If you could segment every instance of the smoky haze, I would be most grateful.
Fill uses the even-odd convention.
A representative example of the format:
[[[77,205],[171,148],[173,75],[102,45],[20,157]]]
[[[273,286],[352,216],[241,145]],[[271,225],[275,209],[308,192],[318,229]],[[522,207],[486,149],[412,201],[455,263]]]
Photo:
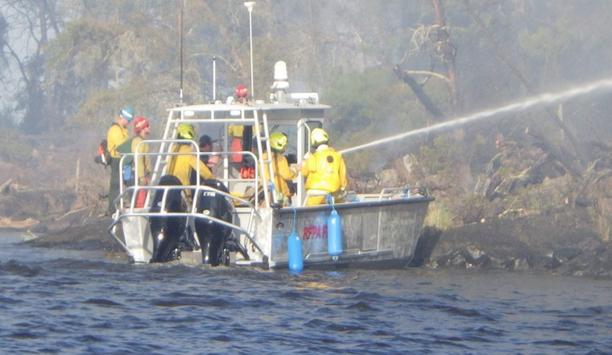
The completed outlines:
[[[612,52],[609,26],[612,4],[607,1],[571,2],[518,0],[510,1],[302,1],[258,1],[253,12],[255,91],[259,99],[268,96],[274,61],[283,59],[288,65],[290,91],[320,91],[322,102],[333,106],[328,126],[335,146],[344,149],[403,132],[442,123],[449,119],[577,85],[612,77]],[[131,103],[140,114],[153,118],[158,133],[167,108],[177,104],[180,78],[178,27],[179,1],[55,1],[13,0],[0,3],[0,73],[4,92],[0,120],[6,136],[0,151],[5,161],[13,162],[51,146],[64,148],[70,165],[77,157],[87,161],[118,108]],[[598,93],[516,113],[514,118],[461,127],[455,131],[396,143],[347,157],[353,176],[382,169],[410,154],[417,155],[445,144],[455,147],[461,162],[470,166],[472,177],[482,171],[494,154],[496,136],[523,143],[537,141],[539,147],[555,157],[567,170],[579,175],[612,141],[612,121],[609,116],[610,93]],[[241,2],[200,2],[185,0],[183,84],[186,103],[208,102],[212,97],[212,57],[217,57],[217,92],[222,98],[232,94],[237,83],[249,84],[248,12]],[[461,183],[470,191],[476,178],[468,178]]]

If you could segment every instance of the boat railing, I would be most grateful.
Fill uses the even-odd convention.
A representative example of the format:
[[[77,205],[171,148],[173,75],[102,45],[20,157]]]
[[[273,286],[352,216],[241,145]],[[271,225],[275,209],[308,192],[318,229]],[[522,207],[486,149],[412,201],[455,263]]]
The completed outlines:
[[[176,136],[176,129],[180,123],[198,124],[206,122],[210,123],[233,124],[237,124],[241,125],[248,124],[255,124],[258,118],[256,114],[258,108],[247,105],[235,105],[215,104],[213,105],[181,106],[169,109],[168,116],[162,136],[162,139],[155,141],[160,143],[159,152],[169,151],[173,143],[178,140],[171,138]],[[155,162],[152,177],[154,181],[159,178],[160,168],[164,163],[159,155]],[[199,152],[199,147],[192,141],[198,150]]]
[[[309,197],[321,197],[326,196],[331,194],[327,191],[319,190],[307,190],[306,193],[306,195],[303,201],[302,206],[306,206],[307,203],[309,199]],[[332,199],[334,198],[332,197],[331,197]]]
[[[253,246],[263,257],[267,257],[255,240],[255,219],[261,219],[257,209],[248,201],[212,187],[191,185],[186,186],[180,185],[157,185],[155,186],[132,186],[127,188],[114,202],[118,211],[114,216],[113,222],[109,228],[109,232],[127,251],[127,247],[123,241],[117,236],[114,230],[116,225],[123,219],[129,217],[143,217],[147,218],[156,217],[190,217],[196,219],[205,219],[232,229],[245,236]],[[203,191],[209,192],[223,196],[231,201],[237,201],[244,206],[248,206],[249,214],[249,218],[246,229],[240,226],[205,214],[197,211],[198,201]],[[193,194],[192,200],[187,211],[181,212],[167,212],[167,202],[168,192],[177,190],[180,191],[191,190]],[[160,211],[153,211],[147,208],[140,208],[135,206],[136,202],[136,197],[139,191],[147,191],[148,193],[162,191],[162,197],[158,205]],[[121,199],[130,197],[130,207],[126,209],[119,209]],[[183,198],[183,202],[187,202],[187,200]]]
[[[144,143],[157,142],[161,142],[162,140],[146,140],[138,143],[136,152],[122,154],[119,165],[120,177],[120,195],[123,195],[127,187],[123,178],[123,168],[125,161],[128,157],[133,157],[134,163],[134,187],[142,187],[137,175],[139,170],[140,161],[139,157],[146,156],[156,157],[161,156],[175,156],[194,155],[199,161],[202,156],[228,156],[232,154],[236,154],[251,157],[254,165],[254,178],[244,178],[240,177],[236,178],[231,177],[225,178],[219,178],[218,180],[224,183],[229,190],[231,183],[246,183],[248,187],[252,187],[254,193],[253,197],[254,201],[254,206],[259,206],[259,198],[261,186],[259,163],[255,154],[249,151],[229,152],[222,151],[214,152],[200,152],[197,146],[195,151],[190,153],[168,152],[151,152],[143,153],[139,152],[140,145]],[[199,164],[196,167],[196,186],[200,186],[200,169]],[[123,199],[119,200],[119,208],[124,208]],[[194,142],[186,140],[172,140],[182,142]],[[157,174],[160,178],[165,174]],[[165,172],[167,168],[163,167],[162,170]]]
[[[410,197],[411,193],[411,189],[410,186],[406,185],[405,186],[397,187],[384,188],[380,190],[379,197],[380,200],[385,199],[389,199],[396,196],[403,197]]]
[[[266,113],[260,114],[261,107],[248,104],[216,104],[212,105],[201,105],[177,107],[169,110],[169,113],[161,140],[156,140],[160,143],[159,152],[163,153],[172,150],[172,144],[180,140],[172,139],[176,134],[176,130],[181,123],[198,124],[206,123],[225,124],[227,129],[228,124],[253,125],[253,132],[257,142],[257,153],[259,157],[263,156],[264,150],[271,157],[271,150],[269,145],[263,146],[262,142],[267,142],[269,133]],[[274,197],[271,202],[266,174],[256,177],[264,181],[256,180],[252,186],[255,192],[256,205],[259,206],[260,187],[265,201],[265,205],[268,206],[275,201]],[[272,177],[272,168],[269,157],[266,161],[261,161],[251,152],[243,151],[241,152],[221,152],[226,155],[233,154],[247,155],[253,154],[254,161],[260,163],[255,166],[256,174],[261,174],[260,170],[266,170]],[[158,156],[155,161],[151,180],[156,183],[166,169],[168,162],[168,157]],[[228,160],[225,156],[223,160],[224,182],[228,184],[231,170]],[[229,140],[226,134],[224,142],[225,151],[229,150]],[[191,140],[198,152],[200,148]],[[232,190],[233,186],[227,186]]]
[[[401,198],[406,199],[406,198],[427,197],[429,196],[428,189],[421,187],[412,187],[408,185],[397,187],[383,188],[379,193],[361,194],[357,194],[350,190],[346,195],[345,200],[349,202],[362,201],[381,201]],[[302,206],[306,206],[309,197],[320,197],[329,195],[329,192],[321,190],[307,190],[303,201]]]
[[[395,187],[383,188],[379,193],[367,194],[359,194],[360,200],[368,201],[381,200],[385,200],[401,198],[425,197],[429,196],[428,189],[421,187],[417,187],[406,185],[399,187]]]
[[[133,172],[135,176],[134,181],[135,186],[140,185],[138,174],[140,162],[139,156],[150,156],[158,158],[165,158],[166,164],[168,157],[181,155],[185,155],[185,153],[171,152],[170,150],[174,144],[190,144],[194,149],[194,155],[200,153],[199,146],[194,140],[178,139],[147,139],[139,142],[134,150],[135,152],[121,154],[119,166],[120,178],[119,176],[120,186],[120,194],[124,192],[125,185],[123,176],[125,160],[130,157],[133,158],[134,164],[134,170]],[[168,151],[150,152],[144,153],[140,152],[143,146],[158,142],[163,148],[167,144]],[[161,173],[157,174],[157,168],[161,166],[156,165],[153,172],[153,180],[160,178],[163,173],[167,168],[167,164],[161,168]],[[199,164],[196,167],[197,182],[199,183],[200,171]]]

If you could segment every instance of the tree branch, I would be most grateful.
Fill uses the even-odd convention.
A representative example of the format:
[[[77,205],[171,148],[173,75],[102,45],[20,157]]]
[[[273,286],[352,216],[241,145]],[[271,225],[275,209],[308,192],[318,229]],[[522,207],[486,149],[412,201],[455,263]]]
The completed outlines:
[[[33,39],[37,44],[37,47],[40,47],[40,40],[37,36],[34,31],[34,24],[27,11],[23,11],[22,8],[24,6],[23,2],[19,1],[12,4],[12,6],[13,10],[20,14],[27,22],[29,31]]]
[[[413,75],[421,75],[432,76],[445,81],[449,82],[450,79],[448,77],[436,72],[423,70],[404,70],[405,73]]]
[[[55,7],[56,3],[49,4],[49,0],[44,0],[45,6],[49,15],[49,21],[56,35],[59,35],[60,31]]]
[[[30,85],[30,80],[29,80],[25,66],[17,54],[9,43],[4,44],[8,48],[11,55],[17,63],[19,67],[23,79],[26,83],[26,87]]]
[[[445,117],[441,110],[438,108],[424,91],[421,86],[417,83],[415,79],[411,77],[408,73],[404,71],[397,65],[393,69],[397,77],[408,85],[425,108],[436,120],[440,120]]]

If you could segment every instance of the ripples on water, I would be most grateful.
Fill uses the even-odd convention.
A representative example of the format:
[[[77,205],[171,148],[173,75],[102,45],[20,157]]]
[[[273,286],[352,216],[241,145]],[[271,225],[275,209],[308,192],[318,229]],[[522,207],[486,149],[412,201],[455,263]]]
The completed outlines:
[[[454,272],[420,269],[393,270],[309,271],[295,277],[284,271],[271,272],[255,270],[157,265],[137,266],[107,262],[100,253],[34,249],[14,243],[16,238],[0,237],[0,348],[9,353],[167,353],[177,351],[189,353],[322,353],[339,352],[372,353],[416,352],[457,353],[590,353],[606,352],[612,349],[612,281],[499,272]]]

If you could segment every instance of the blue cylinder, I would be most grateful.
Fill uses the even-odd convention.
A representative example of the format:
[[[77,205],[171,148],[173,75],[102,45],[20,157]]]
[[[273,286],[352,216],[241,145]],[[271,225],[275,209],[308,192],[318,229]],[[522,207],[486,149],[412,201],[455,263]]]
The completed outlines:
[[[331,213],[327,220],[328,242],[328,252],[330,256],[337,256],[341,255],[343,251],[342,246],[342,231],[341,218],[335,209],[332,209]]]
[[[289,270],[293,272],[302,272],[303,268],[302,243],[300,237],[294,230],[288,237],[288,262]]]

